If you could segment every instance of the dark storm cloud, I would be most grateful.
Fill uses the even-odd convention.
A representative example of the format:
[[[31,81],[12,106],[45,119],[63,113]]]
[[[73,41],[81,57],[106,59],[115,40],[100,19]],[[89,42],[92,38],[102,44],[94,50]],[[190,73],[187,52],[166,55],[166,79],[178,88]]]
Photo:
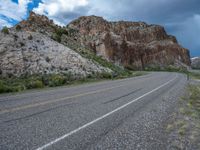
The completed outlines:
[[[110,1],[104,0],[94,0],[92,3],[93,7],[88,13],[103,16],[107,19],[112,20],[121,20],[140,21],[144,21],[148,23],[156,24],[160,24],[164,26],[169,33],[175,35],[180,43],[185,47],[191,50],[191,54],[192,56],[196,55],[200,55],[200,15],[200,0],[122,0],[124,1],[114,0]]]
[[[153,22],[160,22],[174,20],[181,20],[194,14],[196,14],[200,13],[200,1],[198,0],[125,0],[121,1],[117,0],[109,0],[111,1],[103,0],[94,0],[91,5],[94,5],[92,13],[96,13],[100,15],[104,14],[110,15],[105,17],[116,19],[124,19],[121,17],[132,19],[142,20],[141,19]]]
[[[200,10],[197,4],[198,3],[200,4],[198,0],[155,0],[151,1],[151,2],[146,0],[142,0],[143,2],[138,5],[138,7],[136,3],[135,5],[137,6],[134,8],[134,2],[132,2],[133,4],[133,11],[129,11],[132,12],[139,18],[142,18],[146,20],[157,22],[170,21],[178,21],[186,18],[192,16],[192,15],[200,12]],[[131,7],[128,8],[131,10]]]

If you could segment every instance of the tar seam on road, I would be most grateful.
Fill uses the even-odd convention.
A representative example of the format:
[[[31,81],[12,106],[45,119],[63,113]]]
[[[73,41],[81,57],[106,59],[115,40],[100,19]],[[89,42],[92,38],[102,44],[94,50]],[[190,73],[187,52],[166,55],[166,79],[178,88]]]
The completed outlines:
[[[36,149],[37,150],[41,150],[45,149],[54,144],[70,136],[71,135],[72,135],[85,128],[86,128],[91,125],[107,117],[120,110],[137,101],[158,90],[167,85],[173,81],[177,78],[177,73],[175,77],[175,78],[172,79],[158,87],[149,92],[148,92],[137,98],[121,106],[106,114],[86,124],[66,134],[46,144]]]

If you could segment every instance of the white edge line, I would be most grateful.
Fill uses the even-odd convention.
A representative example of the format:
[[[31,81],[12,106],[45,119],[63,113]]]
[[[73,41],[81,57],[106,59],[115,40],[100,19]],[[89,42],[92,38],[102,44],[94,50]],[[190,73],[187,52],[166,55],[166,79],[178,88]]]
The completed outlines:
[[[99,121],[118,111],[137,101],[146,96],[154,92],[167,85],[177,78],[177,73],[175,77],[176,78],[174,78],[158,87],[149,92],[148,92],[141,96],[121,106],[106,114],[86,124],[66,134],[46,144],[36,149],[37,150],[42,150],[62,140],[79,131]]]

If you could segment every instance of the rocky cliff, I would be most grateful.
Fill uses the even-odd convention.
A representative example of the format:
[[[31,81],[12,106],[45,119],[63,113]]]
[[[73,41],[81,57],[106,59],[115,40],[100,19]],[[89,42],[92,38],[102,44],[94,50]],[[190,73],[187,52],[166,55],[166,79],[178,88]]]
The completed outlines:
[[[191,65],[193,69],[200,69],[200,57],[195,57],[191,59]]]
[[[72,21],[67,27],[76,31],[74,35],[75,39],[83,45],[89,48],[94,51],[97,55],[101,55],[108,60],[113,62],[117,64],[121,64],[128,68],[143,69],[147,67],[153,67],[157,66],[163,68],[170,65],[174,65],[179,67],[184,65],[190,66],[190,56],[188,50],[179,45],[175,37],[167,34],[164,28],[158,25],[149,25],[143,22],[127,22],[123,21],[115,22],[109,22],[105,20],[101,17],[94,16],[90,16],[86,17],[81,17],[76,20]]]

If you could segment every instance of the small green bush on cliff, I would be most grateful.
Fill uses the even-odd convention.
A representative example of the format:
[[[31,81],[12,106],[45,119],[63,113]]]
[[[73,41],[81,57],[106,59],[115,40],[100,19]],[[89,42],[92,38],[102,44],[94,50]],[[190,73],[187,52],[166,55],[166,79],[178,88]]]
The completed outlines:
[[[16,25],[16,30],[19,31],[23,28],[19,25]]]
[[[60,43],[61,41],[61,36],[57,35],[59,34],[53,33],[53,35],[51,37],[52,39]]]
[[[52,34],[51,38],[56,41],[60,43],[61,42],[61,38],[63,34],[68,35],[68,31],[62,28],[56,28],[54,33]]]
[[[4,28],[3,26],[2,32],[5,34],[9,34],[9,29],[5,26]]]

